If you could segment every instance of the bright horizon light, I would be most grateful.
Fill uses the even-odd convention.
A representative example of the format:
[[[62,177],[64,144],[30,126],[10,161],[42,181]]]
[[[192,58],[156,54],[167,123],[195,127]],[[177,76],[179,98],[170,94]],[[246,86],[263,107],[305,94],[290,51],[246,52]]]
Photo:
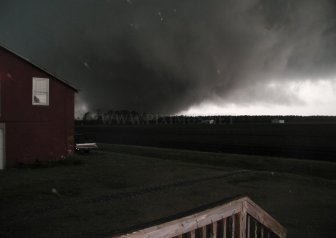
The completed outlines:
[[[187,115],[191,116],[202,115],[295,115],[310,116],[314,115],[335,116],[336,114],[336,80],[321,79],[317,81],[292,81],[284,84],[273,82],[266,86],[274,90],[286,88],[286,93],[298,99],[294,102],[288,103],[286,104],[281,102],[275,103],[261,102],[257,102],[249,104],[243,104],[220,102],[204,102],[198,105],[190,107],[189,109],[178,113],[178,115]]]

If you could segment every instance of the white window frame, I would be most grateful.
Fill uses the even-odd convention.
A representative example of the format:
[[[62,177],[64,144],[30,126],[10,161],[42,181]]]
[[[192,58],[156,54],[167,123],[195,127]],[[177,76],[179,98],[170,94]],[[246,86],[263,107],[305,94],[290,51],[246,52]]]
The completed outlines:
[[[35,105],[45,106],[49,106],[49,96],[50,92],[49,83],[49,78],[45,78],[33,77],[32,90],[32,104]],[[46,99],[46,103],[36,102],[34,101],[35,89],[34,91],[35,87],[35,82],[38,80],[46,80],[47,84],[47,92],[39,92],[42,93],[46,93],[47,95]]]

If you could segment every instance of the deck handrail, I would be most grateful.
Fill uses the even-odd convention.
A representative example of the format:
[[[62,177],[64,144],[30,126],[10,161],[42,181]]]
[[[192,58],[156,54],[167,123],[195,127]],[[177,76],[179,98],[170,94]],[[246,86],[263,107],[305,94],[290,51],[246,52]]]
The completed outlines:
[[[200,231],[202,238],[210,237],[215,238],[219,237],[218,230],[218,224],[221,222],[222,229],[226,229],[222,233],[221,237],[229,238],[230,237],[250,238],[259,237],[273,237],[286,238],[287,233],[286,229],[271,216],[248,197],[242,197],[219,206],[209,209],[187,216],[154,226],[123,235],[118,236],[114,236],[114,238],[162,238],[181,237],[185,234],[190,234],[184,237],[196,238],[196,231]],[[227,227],[226,227],[228,219],[231,219],[230,227],[230,234],[227,236]]]

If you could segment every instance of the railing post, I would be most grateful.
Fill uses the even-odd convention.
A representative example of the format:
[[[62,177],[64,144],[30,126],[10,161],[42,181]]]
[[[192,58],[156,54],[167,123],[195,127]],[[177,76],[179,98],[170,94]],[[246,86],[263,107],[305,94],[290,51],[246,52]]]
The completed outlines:
[[[190,236],[191,238],[195,238],[196,236],[196,230],[193,230],[190,232]]]
[[[213,238],[217,238],[218,237],[217,232],[217,222],[213,222],[213,229],[212,227]]]
[[[242,238],[246,238],[246,231],[247,215],[246,204],[246,200],[243,200],[241,206],[242,204],[242,209],[240,215],[240,236],[238,237]]]
[[[206,238],[207,231],[206,226],[204,226],[201,228],[202,234],[202,238]]]
[[[226,218],[224,218],[223,221],[223,238],[227,238],[227,223],[228,219]]]

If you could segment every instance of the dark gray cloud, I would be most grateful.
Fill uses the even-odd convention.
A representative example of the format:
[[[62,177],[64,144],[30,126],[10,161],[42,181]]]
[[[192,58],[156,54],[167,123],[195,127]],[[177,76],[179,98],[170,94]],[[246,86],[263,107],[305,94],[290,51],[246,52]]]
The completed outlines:
[[[54,73],[78,86],[80,90],[80,100],[88,103],[91,108],[118,109],[134,109],[140,111],[168,113],[175,113],[204,101],[218,100],[246,104],[266,101],[289,104],[300,100],[293,95],[289,95],[285,89],[272,90],[265,86],[269,83],[293,80],[328,78],[336,76],[336,3],[331,0],[225,0],[170,0],[124,0],[40,1],[36,0],[24,1],[12,0],[0,2],[0,41],[4,44]]]

